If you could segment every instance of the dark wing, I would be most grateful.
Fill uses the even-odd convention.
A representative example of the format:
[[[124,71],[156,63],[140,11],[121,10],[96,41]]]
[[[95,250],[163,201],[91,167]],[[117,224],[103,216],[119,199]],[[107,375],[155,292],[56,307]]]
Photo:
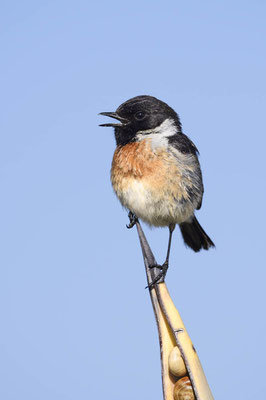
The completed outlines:
[[[182,153],[184,154],[188,154],[191,153],[197,156],[199,153],[198,149],[197,148],[194,144],[185,134],[181,133],[178,133],[174,135],[168,137],[168,143],[173,146]]]
[[[194,144],[185,134],[181,133],[176,134],[168,137],[168,141],[169,145],[174,147],[177,150],[183,154],[190,154],[194,155],[195,167],[195,171],[192,178],[194,182],[193,189],[191,190],[190,197],[197,196],[198,202],[196,209],[198,210],[201,208],[204,189],[202,179],[202,174],[198,158],[199,152],[197,148]]]

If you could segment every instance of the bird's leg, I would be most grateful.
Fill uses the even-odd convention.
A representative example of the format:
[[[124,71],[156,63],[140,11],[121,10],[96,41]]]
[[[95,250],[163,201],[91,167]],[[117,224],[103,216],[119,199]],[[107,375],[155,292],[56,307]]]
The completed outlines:
[[[150,266],[150,268],[152,268],[156,267],[161,269],[160,273],[159,273],[156,277],[147,287],[151,287],[152,286],[156,283],[159,283],[159,281],[163,282],[167,272],[169,265],[170,250],[171,248],[172,234],[175,228],[175,226],[174,224],[170,224],[169,227],[169,236],[167,252],[166,259],[164,263],[161,266],[159,265]]]
[[[169,238],[167,252],[166,259],[163,265],[167,264],[168,266],[169,261],[171,245],[172,238],[172,234],[175,228],[175,224],[170,224],[169,227]]]
[[[129,229],[131,229],[133,226],[134,228],[134,226],[138,220],[138,219],[135,214],[130,211],[129,210],[128,217],[130,221],[131,222],[127,225],[125,226]]]

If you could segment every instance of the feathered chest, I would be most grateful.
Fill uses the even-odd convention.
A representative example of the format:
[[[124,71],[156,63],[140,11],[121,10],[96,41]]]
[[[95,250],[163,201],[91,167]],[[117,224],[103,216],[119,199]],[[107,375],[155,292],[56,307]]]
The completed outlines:
[[[111,172],[111,179],[114,190],[122,204],[142,219],[151,224],[160,226],[167,225],[175,221],[180,221],[184,218],[187,219],[199,202],[202,193],[201,192],[199,178],[197,171],[198,165],[196,158],[192,155],[185,155],[171,148],[164,146],[155,146],[151,139],[146,139],[138,142],[131,143],[117,148],[114,154]]]
[[[167,156],[166,150],[162,148],[162,149],[155,151],[152,150],[151,142],[147,139],[139,142],[129,143],[126,145],[117,147],[114,154],[112,164],[111,174],[112,180],[120,180],[124,178],[128,179],[132,178],[139,179],[147,177],[157,173],[158,169],[163,167],[163,160],[166,160]]]
[[[177,197],[185,195],[183,187],[189,184],[190,176],[193,172],[194,166],[189,164],[185,159],[180,159],[164,145],[155,147],[152,139],[146,139],[141,141],[128,144],[117,148],[114,154],[111,172],[111,179],[114,190],[118,195],[128,189],[136,186],[136,183],[139,183],[149,191],[164,191],[178,192]]]

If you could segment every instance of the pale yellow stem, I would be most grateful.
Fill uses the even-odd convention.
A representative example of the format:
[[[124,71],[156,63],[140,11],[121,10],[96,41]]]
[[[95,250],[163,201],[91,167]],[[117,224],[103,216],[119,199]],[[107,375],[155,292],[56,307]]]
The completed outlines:
[[[169,356],[176,345],[179,349],[185,365],[193,390],[192,397],[198,400],[214,400],[197,354],[178,311],[175,306],[170,296],[165,283],[161,282],[153,285],[150,289],[150,294],[158,329],[160,343],[161,357],[162,379],[163,386],[164,400],[174,400],[174,387],[178,379],[169,371]],[[148,283],[149,284],[154,281],[154,277],[158,272],[158,268],[151,269],[150,266],[156,265],[156,261],[150,248],[139,222],[137,222],[137,227],[143,254]]]

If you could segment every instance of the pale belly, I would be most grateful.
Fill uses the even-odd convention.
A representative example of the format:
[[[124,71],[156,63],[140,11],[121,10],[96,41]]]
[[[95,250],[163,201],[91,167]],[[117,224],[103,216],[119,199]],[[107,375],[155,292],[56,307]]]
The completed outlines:
[[[114,187],[116,194],[123,206],[134,213],[139,218],[149,224],[155,226],[167,226],[171,224],[179,224],[189,219],[193,215],[195,207],[190,201],[183,198],[178,200],[178,199],[168,186],[166,185],[160,190],[154,189],[143,180],[133,179],[127,179],[123,186],[125,187],[122,191]]]

